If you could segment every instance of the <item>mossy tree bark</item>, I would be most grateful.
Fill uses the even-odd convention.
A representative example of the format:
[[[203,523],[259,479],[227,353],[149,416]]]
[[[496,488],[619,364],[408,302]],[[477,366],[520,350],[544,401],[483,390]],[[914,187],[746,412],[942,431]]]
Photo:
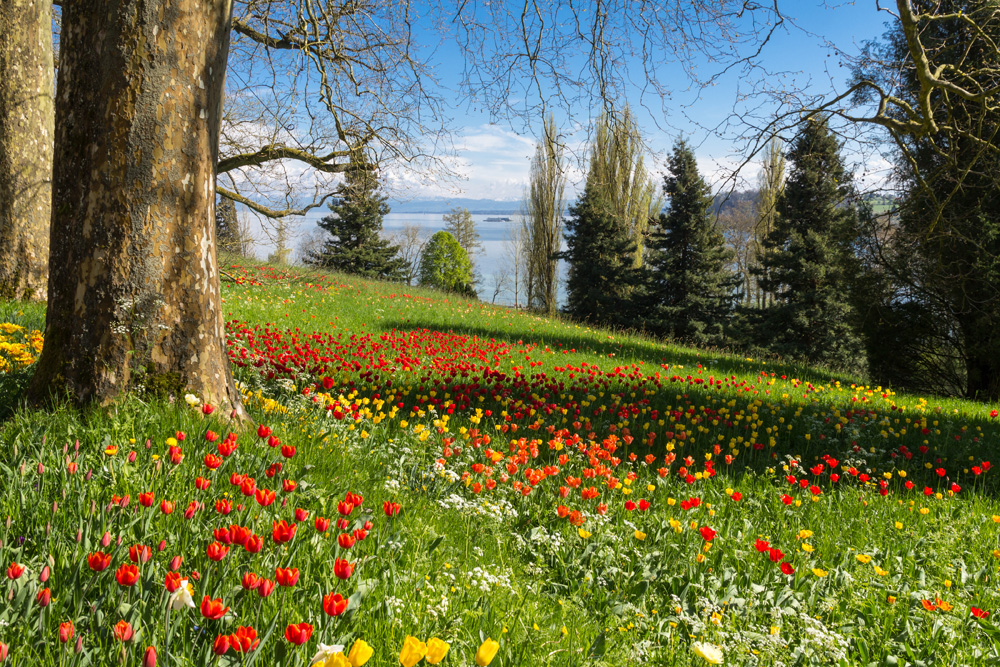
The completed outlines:
[[[3,0],[0,4],[0,297],[10,299],[46,299],[53,147],[53,100],[52,9],[51,0]]]
[[[81,402],[108,403],[126,389],[140,384],[196,394],[206,401],[244,413],[227,359],[214,228],[215,173],[231,17],[231,0],[94,0],[64,4],[56,114],[54,201],[45,343],[29,393],[37,401],[53,393]]]

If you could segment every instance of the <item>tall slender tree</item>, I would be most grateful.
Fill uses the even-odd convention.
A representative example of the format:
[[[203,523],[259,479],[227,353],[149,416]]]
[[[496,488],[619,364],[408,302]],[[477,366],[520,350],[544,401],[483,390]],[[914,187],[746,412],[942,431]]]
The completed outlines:
[[[379,193],[378,177],[371,164],[360,163],[358,168],[348,172],[342,195],[330,208],[333,215],[325,217],[317,224],[330,235],[319,252],[305,259],[309,263],[362,277],[398,281],[404,280],[406,262],[399,255],[399,248],[381,237],[384,216],[389,212],[387,197]]]
[[[642,266],[646,232],[651,221],[659,215],[663,205],[663,200],[645,166],[644,147],[638,125],[627,104],[621,112],[608,111],[599,116],[592,145],[588,179],[592,182],[594,193],[604,202],[602,206],[624,226],[635,247],[633,254],[633,266],[638,267]]]
[[[557,254],[561,250],[563,213],[565,205],[564,193],[566,178],[563,162],[564,149],[559,139],[554,118],[551,114],[544,124],[544,135],[538,143],[531,165],[530,180],[525,200],[524,233],[527,250],[527,269],[528,305],[553,315],[557,308]]]
[[[764,149],[759,182],[759,196],[757,202],[757,222],[754,229],[753,258],[753,266],[760,267],[764,262],[765,247],[764,241],[775,227],[778,215],[777,204],[784,187],[785,175],[785,160],[782,140],[774,135],[767,143]],[[754,290],[756,297],[756,304],[759,309],[773,303],[773,294],[761,290],[759,280],[754,279]]]
[[[46,296],[52,173],[53,141],[54,74],[52,44],[52,0],[3,0],[0,4],[0,298],[35,299],[44,300]]]
[[[839,154],[840,148],[825,118],[809,117],[802,126],[788,154],[791,170],[777,205],[778,218],[774,228],[765,240],[763,262],[757,272],[762,288],[775,295],[775,305],[763,312],[763,341],[781,354],[835,367],[856,370],[864,367],[858,318],[851,299],[852,278],[859,268],[854,246],[859,236],[859,213],[851,176],[846,169]]]
[[[726,247],[723,236],[716,226],[712,211],[713,201],[710,188],[698,172],[694,154],[687,142],[680,138],[674,146],[668,165],[669,173],[665,178],[664,191],[669,201],[669,211],[661,216],[654,226],[648,243],[647,264],[644,270],[645,286],[639,297],[640,312],[647,313],[647,323],[658,333],[698,345],[719,345],[725,341],[725,325],[735,306],[741,279],[732,271],[733,252]]]

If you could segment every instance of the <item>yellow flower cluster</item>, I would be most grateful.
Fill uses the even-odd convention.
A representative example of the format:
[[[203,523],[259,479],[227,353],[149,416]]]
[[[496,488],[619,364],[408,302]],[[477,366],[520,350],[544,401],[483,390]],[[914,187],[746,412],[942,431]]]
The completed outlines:
[[[29,330],[20,325],[5,322],[0,324],[0,373],[6,373],[24,368],[34,363],[42,350],[43,342],[43,333],[38,330]]]

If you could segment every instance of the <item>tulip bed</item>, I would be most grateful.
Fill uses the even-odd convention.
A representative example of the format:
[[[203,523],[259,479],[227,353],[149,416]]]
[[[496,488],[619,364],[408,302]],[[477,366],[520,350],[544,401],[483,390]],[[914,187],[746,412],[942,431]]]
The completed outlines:
[[[194,395],[171,402],[137,394],[106,410],[15,411],[2,429],[0,520],[7,604],[0,612],[0,656],[18,665],[349,665],[806,664],[990,664],[1000,659],[1000,632],[992,616],[1000,606],[1000,506],[992,461],[1000,435],[996,406],[894,393],[821,370],[682,348],[404,287],[299,271],[233,265],[224,292],[229,352],[254,425],[238,425]],[[29,332],[41,328],[39,312],[15,318],[0,308],[0,316]],[[13,364],[5,372],[22,383],[31,366]]]

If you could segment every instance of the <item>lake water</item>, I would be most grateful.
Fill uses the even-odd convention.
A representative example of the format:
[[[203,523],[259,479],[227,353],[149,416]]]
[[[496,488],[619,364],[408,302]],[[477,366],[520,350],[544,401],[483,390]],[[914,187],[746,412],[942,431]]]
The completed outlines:
[[[477,288],[481,299],[488,302],[493,301],[495,277],[499,266],[510,261],[505,259],[509,247],[507,239],[513,236],[520,224],[520,218],[514,213],[472,214],[483,247],[474,259],[477,271],[481,278]],[[441,213],[390,213],[383,220],[383,234],[390,235],[400,232],[406,225],[416,225],[421,229],[423,240],[429,239],[435,232],[445,229]],[[315,231],[317,221],[329,212],[315,212],[294,223],[293,237],[301,238]],[[497,295],[495,302],[504,305],[514,305],[512,285]],[[263,258],[273,251],[273,246],[264,241],[257,244],[256,254]],[[298,240],[293,238],[290,244],[297,255]],[[560,262],[559,272],[561,277],[565,275],[565,262]],[[560,283],[559,302],[564,300],[563,287]],[[497,218],[509,218],[505,222]],[[523,305],[523,297],[519,300]]]

